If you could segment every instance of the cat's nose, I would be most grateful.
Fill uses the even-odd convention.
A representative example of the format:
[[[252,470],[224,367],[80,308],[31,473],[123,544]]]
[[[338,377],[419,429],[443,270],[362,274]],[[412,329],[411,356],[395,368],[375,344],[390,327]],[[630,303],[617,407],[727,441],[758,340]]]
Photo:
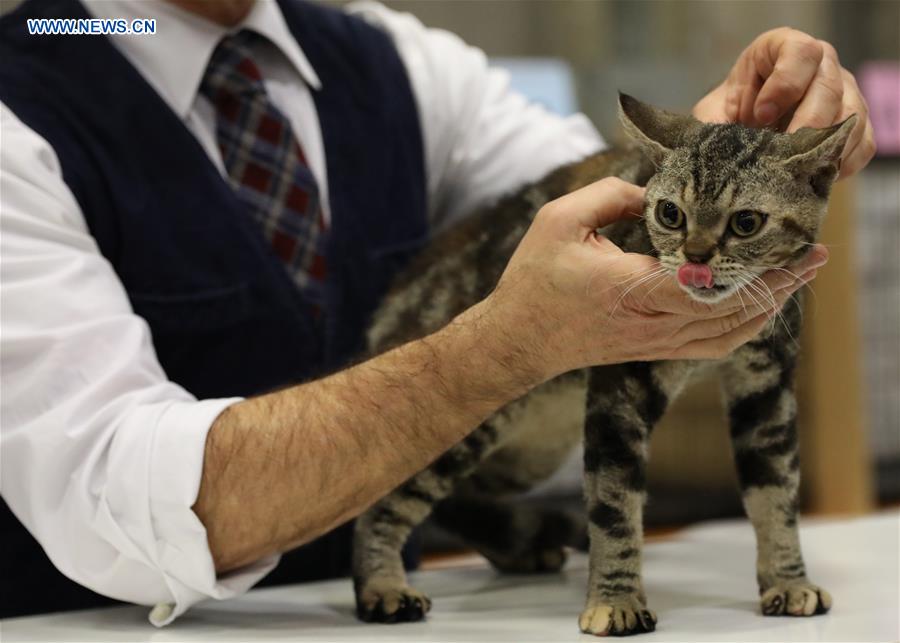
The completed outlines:
[[[707,251],[697,252],[691,252],[685,251],[684,253],[686,260],[692,263],[706,263],[712,258],[713,254],[712,249]]]
[[[702,264],[708,262],[712,257],[716,249],[716,245],[714,241],[705,236],[695,236],[693,235],[687,238],[683,247],[683,252],[686,260],[691,263]]]

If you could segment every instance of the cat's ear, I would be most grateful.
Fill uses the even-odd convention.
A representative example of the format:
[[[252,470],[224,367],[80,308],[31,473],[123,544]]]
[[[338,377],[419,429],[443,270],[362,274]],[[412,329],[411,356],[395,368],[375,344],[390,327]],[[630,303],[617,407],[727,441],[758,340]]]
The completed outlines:
[[[828,174],[832,180],[839,171],[843,150],[858,120],[855,114],[841,122],[826,128],[802,128],[791,134],[783,136],[776,147],[777,152],[783,159],[782,164],[796,176],[812,176],[820,174]]]
[[[776,146],[776,153],[784,159],[781,163],[790,172],[799,179],[806,181],[817,195],[822,198],[827,198],[831,187],[840,169],[842,153],[858,119],[855,113],[842,122],[826,128],[802,128],[791,134],[783,136]]]
[[[619,92],[619,117],[625,132],[636,141],[657,165],[671,151],[682,144],[688,133],[700,126],[700,122],[690,116],[672,113],[652,107],[626,94]]]

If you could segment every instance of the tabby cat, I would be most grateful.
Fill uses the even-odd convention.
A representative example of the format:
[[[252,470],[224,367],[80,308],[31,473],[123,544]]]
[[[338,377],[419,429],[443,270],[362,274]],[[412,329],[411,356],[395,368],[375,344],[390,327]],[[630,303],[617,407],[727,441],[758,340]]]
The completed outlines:
[[[807,616],[830,609],[830,595],[807,579],[797,532],[798,464],[795,397],[792,382],[800,327],[799,304],[790,303],[759,337],[719,361],[671,361],[626,363],[571,372],[541,386],[497,412],[470,435],[365,512],[355,523],[354,580],[358,617],[365,621],[396,622],[421,620],[432,604],[429,598],[407,585],[400,552],[412,529],[432,514],[440,526],[458,534],[500,570],[512,572],[558,571],[565,562],[565,546],[590,547],[590,569],[586,604],[578,624],[586,633],[622,635],[655,630],[656,616],[648,608],[641,578],[642,515],[648,442],[651,430],[691,377],[716,368],[728,408],[732,443],[745,509],[755,529],[758,547],[757,575],[763,614]],[[647,186],[644,217],[603,230],[620,248],[657,257],[662,267],[699,301],[718,301],[746,285],[743,297],[770,298],[753,279],[768,269],[790,266],[805,254],[817,236],[841,154],[856,117],[826,129],[802,129],[791,135],[733,124],[702,124],[692,117],[661,111],[621,94],[620,118],[635,147],[604,152],[557,170],[437,238],[402,276],[376,315],[368,337],[375,353],[435,330],[490,293],[536,212],[547,202],[609,175]],[[525,490],[554,473],[581,437],[583,429],[586,517],[513,504],[506,497]]]

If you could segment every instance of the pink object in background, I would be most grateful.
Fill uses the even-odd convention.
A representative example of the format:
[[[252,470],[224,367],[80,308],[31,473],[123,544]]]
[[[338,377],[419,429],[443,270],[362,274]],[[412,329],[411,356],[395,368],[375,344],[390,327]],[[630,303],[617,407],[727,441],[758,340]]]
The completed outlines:
[[[893,61],[871,61],[861,66],[858,75],[859,84],[869,106],[871,119],[879,155],[900,155],[900,63]]]

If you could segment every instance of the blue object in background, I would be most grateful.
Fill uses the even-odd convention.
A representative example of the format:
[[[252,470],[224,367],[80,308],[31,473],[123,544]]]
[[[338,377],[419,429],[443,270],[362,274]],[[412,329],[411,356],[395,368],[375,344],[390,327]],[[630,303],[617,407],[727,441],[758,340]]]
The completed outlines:
[[[565,61],[555,58],[517,58],[491,58],[491,65],[505,69],[510,73],[512,87],[530,99],[544,106],[550,111],[565,116],[570,115],[578,111],[572,71],[570,67]]]

